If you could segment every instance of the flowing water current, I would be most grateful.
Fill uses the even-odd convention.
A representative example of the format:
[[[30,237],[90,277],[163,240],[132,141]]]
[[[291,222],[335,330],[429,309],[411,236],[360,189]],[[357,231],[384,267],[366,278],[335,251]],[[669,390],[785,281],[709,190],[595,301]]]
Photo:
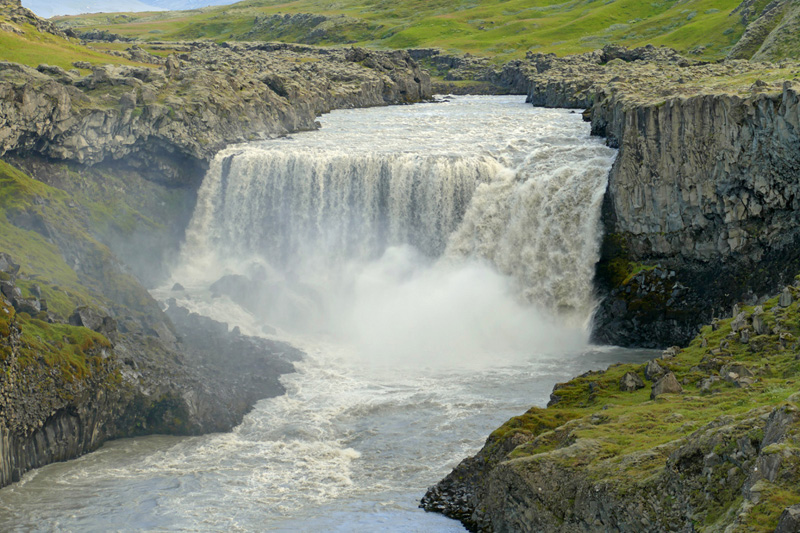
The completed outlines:
[[[462,97],[438,104],[334,112],[321,119],[322,130],[269,141],[230,147],[216,157],[203,183],[183,251],[170,283],[152,293],[257,336],[275,332],[307,352],[296,373],[281,377],[288,394],[259,402],[232,433],[185,438],[159,436],[115,441],[82,458],[29,472],[21,482],[0,491],[0,530],[15,531],[462,531],[460,524],[416,508],[421,495],[464,457],[477,451],[494,428],[533,405],[544,405],[555,382],[620,361],[642,361],[652,353],[588,345],[587,325],[593,308],[592,274],[598,255],[600,205],[615,152],[590,135],[579,114],[530,107],[519,97]],[[215,280],[246,284],[244,292],[212,290]],[[169,289],[176,280],[187,289],[178,293]]]

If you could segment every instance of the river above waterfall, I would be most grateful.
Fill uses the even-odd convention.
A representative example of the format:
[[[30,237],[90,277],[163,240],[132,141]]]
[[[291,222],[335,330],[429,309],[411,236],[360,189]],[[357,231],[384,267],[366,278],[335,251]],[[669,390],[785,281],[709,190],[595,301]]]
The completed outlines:
[[[653,352],[589,346],[586,326],[594,304],[591,281],[599,249],[599,209],[614,151],[593,138],[577,113],[528,107],[521,97],[462,97],[445,103],[334,112],[321,119],[322,130],[228,148],[215,159],[201,188],[182,257],[168,285],[152,294],[255,335],[272,333],[308,352],[295,373],[281,377],[288,394],[259,402],[232,433],[187,438],[155,436],[111,442],[86,457],[26,473],[21,482],[0,490],[0,530],[22,531],[462,531],[459,523],[417,509],[420,497],[463,458],[477,451],[491,432],[510,417],[546,403],[554,383],[615,362],[645,361]],[[171,290],[176,281],[186,290]]]

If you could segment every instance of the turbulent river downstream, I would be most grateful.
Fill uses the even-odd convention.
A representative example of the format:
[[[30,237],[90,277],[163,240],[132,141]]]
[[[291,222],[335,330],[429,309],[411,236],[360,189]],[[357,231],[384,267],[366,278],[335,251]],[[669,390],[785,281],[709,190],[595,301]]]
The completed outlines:
[[[463,531],[459,523],[417,509],[419,498],[464,457],[477,451],[493,429],[531,406],[545,404],[554,383],[615,362],[645,360],[651,353],[588,345],[587,325],[593,308],[592,277],[599,250],[599,210],[614,152],[591,136],[579,113],[532,108],[519,97],[459,97],[443,103],[334,112],[322,118],[320,131],[227,148],[214,160],[198,194],[198,203],[173,280],[153,294],[231,325],[250,335],[271,335],[291,342],[308,353],[295,373],[281,377],[288,394],[259,402],[232,433],[189,438],[151,437],[114,441],[86,457],[27,473],[21,482],[0,490],[0,530],[18,531]],[[220,279],[239,292],[209,288]],[[186,290],[170,290],[178,281]]]

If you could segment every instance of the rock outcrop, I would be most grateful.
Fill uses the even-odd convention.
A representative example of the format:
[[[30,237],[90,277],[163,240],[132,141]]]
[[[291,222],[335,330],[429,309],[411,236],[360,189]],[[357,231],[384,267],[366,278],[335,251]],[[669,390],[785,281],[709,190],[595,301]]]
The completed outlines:
[[[201,178],[204,165],[216,151],[229,144],[316,128],[316,117],[333,109],[419,102],[430,97],[430,80],[405,52],[376,52],[359,49],[327,49],[277,44],[222,44],[202,43],[180,44],[187,51],[167,60],[163,66],[78,65],[92,70],[86,75],[40,64],[39,70],[17,64],[0,61],[0,154],[39,154],[55,160],[68,160],[91,165],[107,159],[124,160],[128,166],[158,168],[164,180],[172,185]],[[128,54],[141,54],[135,47]]]
[[[793,531],[799,517],[795,504],[800,498],[800,397],[792,385],[800,374],[793,337],[800,327],[797,302],[783,309],[775,296],[758,311],[764,320],[778,326],[771,332],[742,343],[731,318],[705,327],[686,349],[667,349],[657,363],[669,372],[658,383],[671,382],[671,394],[653,394],[636,386],[647,365],[614,365],[604,372],[591,372],[555,387],[548,409],[533,408],[494,431],[478,454],[462,461],[448,476],[428,490],[420,506],[461,521],[470,531],[579,532],[608,531],[640,532],[691,531]],[[758,309],[742,306],[736,314],[751,317]]]
[[[285,393],[277,377],[295,370],[292,364],[303,354],[285,343],[244,336],[228,330],[228,325],[191,314],[173,305],[168,312],[176,332],[170,333],[171,324],[154,325],[154,332],[131,331],[135,324],[128,318],[119,332],[114,320],[85,305],[77,309],[67,325],[51,319],[46,324],[15,308],[5,297],[0,297],[0,371],[4,372],[0,385],[0,487],[19,479],[24,472],[49,463],[75,457],[95,449],[108,439],[153,433],[194,434],[233,429],[258,400]]]

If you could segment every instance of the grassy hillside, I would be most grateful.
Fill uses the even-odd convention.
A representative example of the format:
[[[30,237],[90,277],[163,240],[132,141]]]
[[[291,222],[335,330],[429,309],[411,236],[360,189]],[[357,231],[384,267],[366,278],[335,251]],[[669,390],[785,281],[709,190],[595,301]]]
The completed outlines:
[[[289,3],[276,0],[249,0],[235,5],[180,12],[113,15],[106,14],[58,19],[60,25],[103,29],[123,35],[150,39],[275,40],[309,42],[315,44],[346,43],[394,48],[419,47],[438,47],[455,51],[495,55],[502,59],[522,56],[528,50],[566,54],[587,51],[611,43],[635,46],[648,44],[667,45],[683,51],[694,51],[707,58],[723,57],[744,33],[746,20],[733,11],[741,0],[701,0],[642,2],[635,0],[575,0],[564,2],[553,0],[408,0],[401,2],[382,0],[344,0],[334,3],[321,0],[297,0]],[[268,17],[278,14],[309,14],[326,15],[327,20],[320,22],[308,17],[279,20]]]
[[[43,64],[55,65],[65,69],[71,69],[73,62],[80,61],[96,64],[116,63],[123,64],[135,64],[130,61],[117,57],[112,57],[100,51],[81,45],[79,40],[66,38],[62,36],[39,29],[34,25],[35,19],[21,21],[16,17],[12,20],[7,11],[0,10],[0,60],[20,63],[34,67]]]

